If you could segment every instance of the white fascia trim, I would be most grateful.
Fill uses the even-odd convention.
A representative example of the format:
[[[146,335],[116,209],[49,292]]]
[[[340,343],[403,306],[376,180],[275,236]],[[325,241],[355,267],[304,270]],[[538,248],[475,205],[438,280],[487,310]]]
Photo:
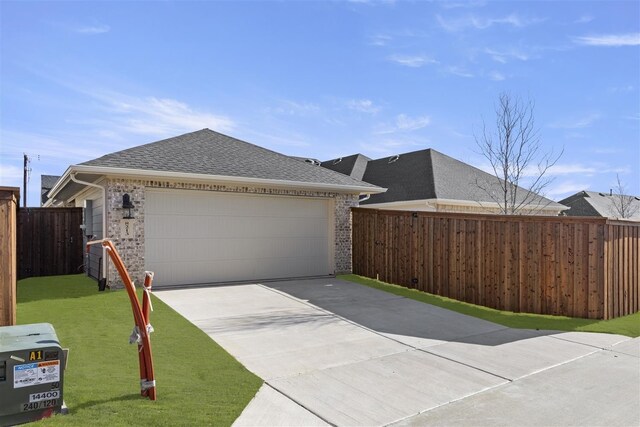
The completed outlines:
[[[396,207],[401,207],[417,205],[423,205],[427,207],[432,206],[432,202],[436,199],[425,199],[421,200],[417,200],[401,201],[381,203],[365,204],[358,207],[365,208],[375,208]]]
[[[157,171],[121,168],[74,165],[65,172],[65,176],[70,172],[99,174],[122,177],[134,178],[163,179],[214,182],[256,185],[271,187],[288,188],[301,188],[319,191],[329,191],[343,193],[375,194],[385,192],[386,188],[372,188],[363,186],[330,184],[256,178],[189,173]],[[58,185],[52,191],[53,195]]]
[[[361,205],[360,207],[367,208],[403,207],[407,206],[422,205],[435,208],[439,205],[465,206],[477,208],[500,208],[499,204],[495,202],[483,202],[454,199],[445,199],[438,198],[434,199],[425,199],[393,202],[370,204]],[[546,205],[539,205],[528,205],[533,209],[538,209],[548,211],[558,212],[567,209]]]
[[[498,203],[494,202],[485,202],[465,200],[453,199],[442,199],[438,198],[436,199],[430,199],[428,203],[453,205],[460,206],[467,206],[496,208],[500,208],[502,206]],[[527,210],[527,206],[534,210],[538,209],[552,211],[561,211],[569,208],[566,207],[554,206],[548,204],[528,204],[522,208]]]

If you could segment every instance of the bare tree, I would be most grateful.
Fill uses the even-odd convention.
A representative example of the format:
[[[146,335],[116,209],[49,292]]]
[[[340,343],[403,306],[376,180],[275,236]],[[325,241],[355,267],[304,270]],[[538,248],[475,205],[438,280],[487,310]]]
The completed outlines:
[[[535,127],[534,112],[534,103],[530,100],[524,102],[519,98],[503,92],[499,96],[495,107],[496,119],[494,130],[488,130],[484,119],[480,135],[474,134],[480,153],[489,161],[496,181],[476,181],[477,186],[485,192],[500,208],[500,213],[512,215],[537,212],[549,204],[550,200],[541,206],[543,193],[552,180],[546,174],[563,154],[563,149],[557,156],[552,152],[542,153],[539,130]]]
[[[616,176],[617,182],[616,186],[611,191],[611,204],[610,211],[613,216],[620,219],[626,219],[630,218],[636,214],[640,207],[640,203],[636,202],[635,197],[625,194],[626,188],[618,174]]]

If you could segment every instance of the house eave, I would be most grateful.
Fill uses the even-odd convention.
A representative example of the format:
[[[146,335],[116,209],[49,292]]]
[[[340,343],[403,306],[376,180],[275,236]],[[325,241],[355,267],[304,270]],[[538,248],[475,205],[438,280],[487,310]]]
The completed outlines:
[[[492,208],[499,208],[503,206],[496,202],[473,201],[454,199],[437,198],[428,200],[429,203],[448,205],[465,206],[472,206]],[[539,204],[529,203],[522,207],[524,209],[552,211],[560,212],[569,209],[569,207],[559,204],[555,203],[543,204]]]
[[[381,208],[390,207],[399,208],[409,206],[421,205],[435,209],[439,205],[462,206],[485,208],[499,208],[502,206],[495,202],[484,202],[455,199],[433,198],[431,199],[424,199],[397,201],[378,203],[364,204],[359,207],[366,208]],[[562,205],[552,205],[530,204],[527,205],[527,209],[555,212],[557,213],[570,208]]]
[[[62,177],[50,192],[47,204],[51,204],[60,191],[70,183],[72,174],[93,175],[97,177],[104,176],[119,178],[180,181],[260,186],[273,188],[298,189],[353,194],[375,194],[385,192],[386,188],[354,185],[347,185],[324,183],[282,180],[231,176],[176,172],[93,166],[79,165],[72,165],[67,169]]]

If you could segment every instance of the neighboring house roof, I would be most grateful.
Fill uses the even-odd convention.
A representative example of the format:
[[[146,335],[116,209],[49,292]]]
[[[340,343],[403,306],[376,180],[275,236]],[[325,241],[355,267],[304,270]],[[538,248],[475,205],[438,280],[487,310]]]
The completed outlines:
[[[431,149],[427,149],[368,161],[363,177],[363,181],[387,188],[387,192],[373,195],[361,205],[407,201],[437,199],[444,201],[466,201],[489,204],[497,202],[488,192],[500,194],[500,187],[496,177],[470,165]],[[558,210],[566,209],[566,207],[541,196],[529,192],[520,187],[518,197],[520,201],[529,198],[528,204]]]
[[[81,174],[80,179],[94,181],[101,175],[141,176],[162,178],[207,180],[257,185],[270,185],[299,188],[303,187],[326,191],[338,191],[354,193],[378,193],[385,189],[335,172],[255,145],[208,129],[203,129],[198,131],[119,151],[76,165],[70,166],[63,177],[63,182],[58,184],[53,190],[55,196],[62,187],[68,187],[61,198],[69,198],[80,184],[70,183],[70,175]]]
[[[41,175],[41,205],[47,201],[47,193],[53,188],[56,183],[61,177],[52,175]]]
[[[563,213],[569,216],[592,216],[601,217],[618,218],[619,214],[615,208],[614,204],[616,198],[620,198],[620,195],[609,193],[610,194],[591,191],[581,191],[560,201],[561,203],[571,208]],[[628,219],[636,221],[640,221],[640,198],[635,196],[623,195],[622,197],[628,198],[630,210],[633,214]]]
[[[315,165],[320,165],[321,162],[317,159],[307,157],[293,156],[288,156],[296,160],[308,163]]]
[[[342,157],[322,162],[321,166],[352,177],[359,180],[362,180],[368,163],[371,159],[361,154],[356,154],[345,157]]]

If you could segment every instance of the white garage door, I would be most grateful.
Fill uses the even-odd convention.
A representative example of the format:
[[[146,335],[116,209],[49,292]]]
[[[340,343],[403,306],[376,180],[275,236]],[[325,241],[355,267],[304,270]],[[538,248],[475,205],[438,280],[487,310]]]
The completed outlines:
[[[283,197],[183,190],[147,190],[145,198],[145,269],[155,272],[154,286],[209,283],[314,276],[334,274],[332,249],[333,210],[331,200],[315,198]]]

